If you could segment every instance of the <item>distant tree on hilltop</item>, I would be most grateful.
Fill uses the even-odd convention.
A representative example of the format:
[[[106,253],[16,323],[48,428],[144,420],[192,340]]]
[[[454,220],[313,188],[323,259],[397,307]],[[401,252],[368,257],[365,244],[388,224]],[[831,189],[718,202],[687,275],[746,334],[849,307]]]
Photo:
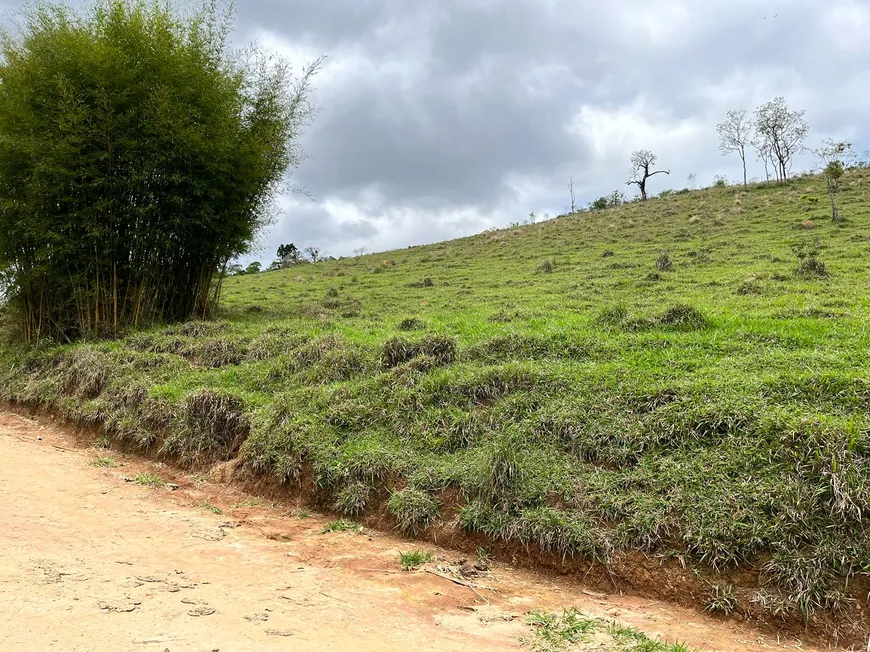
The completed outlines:
[[[850,142],[838,142],[828,139],[822,148],[815,152],[824,167],[822,173],[826,180],[832,209],[832,220],[836,225],[840,221],[838,204],[841,180],[848,168],[855,162],[856,157]]]
[[[746,110],[729,110],[726,115],[726,119],[716,127],[720,137],[720,150],[723,156],[732,153],[736,153],[740,156],[743,168],[743,182],[745,187],[747,183],[746,147],[751,144],[754,125]]]
[[[276,268],[286,268],[301,262],[302,252],[301,253],[294,243],[280,245],[277,250],[277,254],[278,258]]]
[[[640,192],[642,201],[647,201],[647,180],[654,175],[664,173],[669,175],[671,171],[667,170],[650,171],[650,168],[657,162],[657,156],[648,150],[636,150],[631,157],[631,164],[632,168],[630,174],[632,178],[627,183],[627,185],[638,185]]]
[[[756,134],[754,143],[760,157],[773,163],[778,181],[788,181],[793,157],[805,150],[804,142],[809,129],[804,117],[806,111],[791,111],[783,97],[779,97],[758,107],[755,112],[755,126]]]

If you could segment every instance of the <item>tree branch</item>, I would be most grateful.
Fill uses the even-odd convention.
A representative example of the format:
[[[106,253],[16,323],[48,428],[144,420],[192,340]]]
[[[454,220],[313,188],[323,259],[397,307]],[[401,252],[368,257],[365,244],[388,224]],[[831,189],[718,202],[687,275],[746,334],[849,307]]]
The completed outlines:
[[[660,173],[670,174],[670,171],[668,170],[660,170],[648,174],[649,177],[653,176]]]

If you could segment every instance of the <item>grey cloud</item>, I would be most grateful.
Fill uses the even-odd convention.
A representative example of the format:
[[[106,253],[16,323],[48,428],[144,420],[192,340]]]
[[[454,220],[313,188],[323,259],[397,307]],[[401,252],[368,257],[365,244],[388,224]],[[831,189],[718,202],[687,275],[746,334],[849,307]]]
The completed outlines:
[[[268,34],[291,50],[329,55],[314,98],[323,108],[302,143],[310,156],[295,173],[295,181],[313,193],[316,205],[287,200],[285,214],[265,238],[267,250],[286,240],[320,245],[338,255],[363,245],[378,249],[449,238],[519,219],[530,211],[555,213],[567,207],[565,182],[574,173],[582,204],[623,185],[629,153],[636,148],[655,148],[673,172],[662,187],[681,187],[691,171],[705,184],[718,172],[737,176],[738,161],[718,156],[714,126],[728,108],[748,108],[781,94],[807,113],[813,146],[825,136],[852,138],[859,152],[870,147],[864,117],[870,106],[870,44],[857,22],[867,3],[860,0],[660,0],[415,0],[243,0],[238,3],[238,39]],[[598,116],[623,116],[590,132],[576,129],[581,109]],[[833,31],[826,24],[834,17],[841,22]]]
[[[583,203],[624,184],[626,162],[631,149],[650,146],[646,141],[627,139],[621,151],[596,152],[588,138],[568,131],[582,105],[612,113],[643,99],[658,123],[673,125],[693,119],[707,123],[706,132],[677,152],[662,144],[674,173],[664,187],[681,187],[691,171],[705,184],[717,173],[736,172],[736,162],[718,156],[714,125],[728,107],[745,106],[797,89],[812,89],[804,104],[816,136],[840,130],[866,138],[859,123],[870,95],[844,91],[844,82],[859,75],[855,62],[868,63],[869,51],[845,51],[834,47],[822,22],[830,6],[788,0],[672,1],[653,4],[634,0],[621,1],[433,0],[410,3],[393,2],[365,3],[349,21],[345,3],[291,3],[268,27],[291,42],[302,43],[362,72],[330,84],[328,68],[317,98],[325,109],[305,140],[310,155],[296,177],[320,199],[336,198],[362,206],[373,189],[380,199],[378,222],[374,248],[439,239],[518,219],[530,210],[556,212],[566,207],[564,182],[574,173]],[[734,89],[728,105],[710,98],[705,89],[742,76],[744,85]],[[469,207],[477,219],[456,223],[450,217]],[[253,25],[260,4],[254,0],[242,10]],[[419,215],[413,226],[391,216],[396,211]],[[518,179],[533,187],[522,198],[513,183]],[[341,242],[342,225],[333,230]],[[347,231],[347,241],[359,239]]]

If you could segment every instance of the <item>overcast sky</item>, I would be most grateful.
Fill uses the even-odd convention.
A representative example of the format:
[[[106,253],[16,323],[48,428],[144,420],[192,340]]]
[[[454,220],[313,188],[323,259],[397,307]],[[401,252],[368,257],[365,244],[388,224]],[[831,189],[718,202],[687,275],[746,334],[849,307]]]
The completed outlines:
[[[651,148],[672,175],[653,178],[650,191],[685,187],[691,172],[705,186],[719,173],[736,180],[741,174],[739,159],[718,154],[716,126],[729,108],[750,108],[782,94],[793,108],[805,109],[813,148],[827,137],[852,140],[859,154],[870,147],[870,2],[864,0],[401,0],[238,0],[238,41],[255,40],[301,64],[323,54],[329,57],[316,81],[315,101],[322,109],[303,141],[309,157],[296,172],[294,180],[314,197],[283,197],[279,220],[264,237],[260,259],[268,263],[280,242],[317,246],[338,257],[361,247],[376,251],[458,237],[523,219],[530,213],[555,215],[569,208],[568,181],[573,174],[580,206],[617,188],[633,194],[625,185],[631,151]],[[750,176],[764,175],[759,163],[750,162]],[[812,157],[805,157],[796,167],[810,167]]]

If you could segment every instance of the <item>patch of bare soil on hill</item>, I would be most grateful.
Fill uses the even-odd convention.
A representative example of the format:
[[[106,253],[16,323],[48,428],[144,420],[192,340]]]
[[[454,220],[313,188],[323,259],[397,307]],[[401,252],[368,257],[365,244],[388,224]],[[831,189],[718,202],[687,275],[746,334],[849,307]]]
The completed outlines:
[[[500,564],[471,572],[458,553],[372,531],[323,533],[329,519],[263,501],[235,487],[135,457],[79,446],[73,432],[5,411],[0,420],[0,650],[168,650],[172,652],[187,650],[488,650],[517,648],[530,631],[525,614],[532,610],[560,612],[570,606],[594,618],[616,619],[653,637],[681,641],[701,650],[813,649],[793,637],[764,634],[737,621],[718,620],[672,604],[590,590],[575,581]],[[421,548],[431,550],[435,559],[418,571],[403,572],[398,565],[401,552]]]

